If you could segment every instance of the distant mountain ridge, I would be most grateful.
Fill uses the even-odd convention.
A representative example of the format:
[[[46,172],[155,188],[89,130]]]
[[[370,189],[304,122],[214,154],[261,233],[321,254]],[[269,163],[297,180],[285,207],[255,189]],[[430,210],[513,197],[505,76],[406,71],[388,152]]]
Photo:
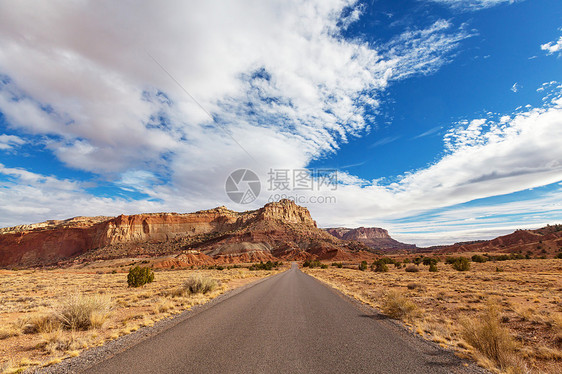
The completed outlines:
[[[381,228],[371,227],[361,227],[353,229],[342,227],[336,228],[325,228],[324,230],[339,239],[349,241],[356,241],[366,245],[372,249],[384,251],[399,250],[403,249],[412,250],[417,248],[416,245],[402,243],[390,237],[387,230]]]
[[[495,253],[503,253],[507,254],[514,253],[527,254],[535,256],[551,256],[562,251],[562,225],[548,225],[542,228],[532,230],[524,229],[520,229],[510,234],[504,235],[491,240],[481,240],[477,241],[456,243],[452,245],[436,246],[425,248],[419,248],[417,252],[440,253],[453,253],[472,252]]]

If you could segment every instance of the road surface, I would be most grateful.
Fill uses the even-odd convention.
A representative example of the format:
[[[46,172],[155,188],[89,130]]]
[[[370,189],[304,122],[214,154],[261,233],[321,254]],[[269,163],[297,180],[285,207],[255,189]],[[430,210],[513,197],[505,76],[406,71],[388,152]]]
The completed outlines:
[[[303,273],[294,265],[290,270],[272,277],[229,298],[157,335],[138,344],[88,369],[87,373],[371,373],[458,373],[473,372],[452,354],[419,339],[395,325],[372,314],[367,314],[347,299],[315,279]]]

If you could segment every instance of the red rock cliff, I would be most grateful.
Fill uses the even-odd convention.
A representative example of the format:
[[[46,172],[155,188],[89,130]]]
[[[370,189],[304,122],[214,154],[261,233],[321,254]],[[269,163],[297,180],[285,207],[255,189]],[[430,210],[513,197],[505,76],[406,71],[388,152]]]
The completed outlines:
[[[251,222],[261,221],[270,223],[283,222],[316,228],[316,224],[307,209],[299,206],[288,200],[268,204],[257,210],[240,213],[231,211],[224,207],[187,214],[167,213],[160,213],[129,215],[123,215],[116,217],[78,217],[63,221],[47,221],[39,224],[19,226],[0,230],[0,267],[15,265],[22,266],[56,262],[57,260],[74,256],[92,249],[126,243],[155,243],[204,234],[223,233],[238,229]]]

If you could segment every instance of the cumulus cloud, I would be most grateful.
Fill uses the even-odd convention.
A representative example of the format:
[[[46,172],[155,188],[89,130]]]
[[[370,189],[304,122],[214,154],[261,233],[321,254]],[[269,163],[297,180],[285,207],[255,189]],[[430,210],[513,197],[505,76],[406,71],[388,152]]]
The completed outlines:
[[[549,55],[562,51],[562,37],[561,37],[556,41],[555,41],[547,43],[541,45],[541,49],[548,52],[546,53]]]
[[[0,109],[10,127],[29,134],[46,137],[45,144],[66,166],[102,175],[122,187],[141,172],[151,176],[152,195],[175,193],[203,204],[218,201],[204,196],[222,196],[224,180],[230,171],[247,166],[264,174],[270,167],[303,168],[312,160],[337,150],[341,144],[369,129],[364,113],[379,106],[378,96],[392,81],[418,74],[430,74],[447,62],[460,41],[470,35],[441,19],[425,29],[410,28],[387,44],[375,47],[359,39],[345,40],[340,32],[360,17],[362,9],[354,0],[248,1],[229,4],[217,1],[196,2],[168,1],[161,4],[148,1],[138,3],[133,7],[102,1],[70,3],[62,1],[44,5],[23,1],[16,3],[0,2]]]
[[[233,206],[223,191],[228,173],[243,167],[253,169],[265,183],[269,169],[301,169],[330,152],[336,152],[342,143],[369,130],[377,121],[365,113],[377,110],[381,95],[393,81],[435,72],[452,58],[460,42],[471,35],[463,28],[457,29],[448,21],[439,19],[425,29],[409,28],[386,44],[376,46],[358,39],[344,39],[341,32],[361,16],[361,8],[354,0],[312,0],[306,1],[179,2],[140,2],[134,7],[101,1],[38,3],[0,1],[0,109],[9,127],[31,136],[41,136],[48,149],[69,167],[89,171],[110,181],[123,190],[139,192],[148,197],[139,199],[96,197],[85,184],[15,168],[1,167],[0,210],[4,225],[72,216],[158,211],[189,211],[223,205],[246,210],[266,203],[269,196],[264,192],[252,206]],[[329,204],[307,204],[322,225],[382,225],[432,209],[561,181],[560,160],[561,103],[553,100],[552,105],[504,115],[501,119],[483,118],[463,121],[447,132],[444,139],[445,153],[437,162],[395,178],[392,183],[366,181],[348,173],[341,174],[338,189],[321,192],[337,198],[337,217]],[[480,9],[501,1],[446,2],[479,5]]]

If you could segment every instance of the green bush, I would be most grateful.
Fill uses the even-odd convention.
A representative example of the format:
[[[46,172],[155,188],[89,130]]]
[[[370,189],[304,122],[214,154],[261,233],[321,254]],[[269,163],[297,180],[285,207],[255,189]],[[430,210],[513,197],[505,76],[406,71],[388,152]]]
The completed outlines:
[[[473,255],[471,258],[471,259],[473,262],[482,263],[486,262],[487,260],[488,259],[483,256],[479,255]]]
[[[364,271],[366,270],[368,266],[367,265],[367,260],[366,262],[365,260],[361,262],[358,267],[360,269],[358,270]]]
[[[437,265],[435,264],[430,264],[429,268],[429,272],[437,272],[438,270]]]
[[[457,262],[458,257],[447,257],[445,260],[446,264],[453,264],[456,260]]]
[[[388,268],[387,263],[383,260],[385,259],[380,259],[375,261],[374,261],[372,265],[371,266],[371,270],[375,271],[376,272],[388,272],[389,269]]]
[[[387,257],[384,257],[376,261],[379,261],[385,264],[394,264],[395,262],[395,260],[391,258]]]
[[[192,276],[187,279],[183,284],[183,288],[185,291],[193,294],[198,293],[202,293],[204,294],[211,291],[215,289],[218,285],[216,280],[211,278],[199,275],[195,275],[197,276]]]
[[[562,252],[561,252],[557,254],[556,257],[556,258],[561,259],[562,259]]]
[[[457,270],[458,271],[468,271],[470,268],[470,261],[468,260],[469,259],[464,257],[460,257],[456,259],[452,264],[453,269]]]
[[[438,263],[438,259],[436,258],[424,257],[422,261],[423,265],[427,266],[436,265]]]
[[[328,265],[326,264],[321,264],[321,269],[328,269]]]
[[[343,263],[339,262],[341,263],[334,262],[333,264],[332,262],[332,266],[336,267],[337,268],[343,268]]]
[[[276,269],[283,263],[276,261],[277,262],[268,261],[265,263],[262,262],[254,264],[252,264],[249,268],[249,270],[269,270]]]
[[[127,282],[129,287],[139,287],[149,283],[153,282],[154,278],[154,272],[148,267],[141,267],[137,265],[136,267],[130,268],[127,278]]]

